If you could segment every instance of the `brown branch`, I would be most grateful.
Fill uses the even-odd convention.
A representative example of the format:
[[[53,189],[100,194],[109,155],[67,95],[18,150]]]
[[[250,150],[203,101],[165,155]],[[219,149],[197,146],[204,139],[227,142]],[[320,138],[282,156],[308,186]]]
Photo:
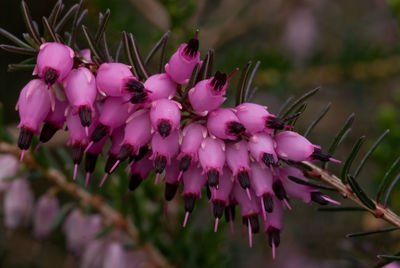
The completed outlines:
[[[91,205],[95,210],[99,212],[104,219],[113,223],[116,227],[125,231],[135,243],[140,241],[140,239],[138,231],[131,221],[127,219],[125,219],[121,213],[113,209],[112,207],[105,203],[100,195],[94,195],[88,192],[74,183],[68,182],[64,174],[53,168],[46,169],[40,166],[29,151],[24,155],[24,163],[30,170],[39,171],[49,180],[56,184],[61,190],[69,194],[79,200],[83,205]],[[158,267],[171,267],[171,266],[155,246],[150,243],[145,243],[143,246],[153,264]],[[8,154],[12,154],[18,157],[20,153],[20,149],[16,146],[4,142],[0,142],[0,153]]]
[[[375,217],[380,218],[394,225],[395,226],[400,227],[400,217],[388,208],[380,204],[373,200],[373,201],[376,206],[375,210],[369,208],[363,204],[356,194],[352,191],[350,187],[342,183],[341,179],[336,176],[328,171],[320,168],[308,162],[301,162],[313,170],[309,173],[313,176],[318,178],[325,183],[337,189],[342,196],[351,200],[356,203],[367,211],[374,215]]]

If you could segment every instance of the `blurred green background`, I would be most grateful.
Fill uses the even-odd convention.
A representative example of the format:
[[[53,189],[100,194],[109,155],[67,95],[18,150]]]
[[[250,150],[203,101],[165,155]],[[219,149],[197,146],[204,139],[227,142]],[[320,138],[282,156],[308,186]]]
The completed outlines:
[[[333,104],[330,111],[309,137],[312,141],[327,147],[349,114],[356,112],[356,120],[350,136],[343,144],[335,157],[343,160],[358,137],[365,134],[369,140],[363,148],[364,152],[385,129],[389,128],[391,132],[374,154],[361,176],[360,183],[367,188],[367,193],[373,193],[385,171],[400,153],[400,40],[399,35],[400,1],[364,0],[345,1],[313,0],[280,1],[262,0],[87,0],[84,7],[90,10],[84,22],[94,34],[98,19],[97,14],[108,8],[112,11],[107,33],[111,50],[116,51],[122,30],[134,33],[141,51],[145,56],[166,30],[170,29],[172,33],[168,47],[168,56],[172,54],[178,45],[191,37],[196,29],[200,30],[200,49],[204,56],[209,46],[216,50],[215,69],[228,73],[236,67],[243,68],[249,60],[262,62],[252,85],[259,88],[253,101],[267,105],[272,112],[277,112],[281,104],[291,95],[297,96],[317,86],[322,86],[321,92],[308,101],[307,109],[298,121],[296,129],[302,133],[314,117],[331,100]],[[285,213],[282,240],[275,263],[271,261],[269,249],[265,235],[258,235],[252,249],[248,248],[246,238],[241,236],[239,222],[234,238],[226,230],[217,234],[212,233],[212,218],[208,216],[207,202],[204,200],[191,217],[191,222],[186,230],[179,230],[181,217],[173,226],[161,215],[147,215],[148,219],[156,222],[154,229],[145,233],[146,239],[153,241],[172,262],[181,267],[205,267],[218,266],[241,267],[263,266],[274,267],[369,267],[375,260],[374,255],[399,251],[399,235],[394,233],[352,240],[343,237],[347,233],[385,226],[381,222],[361,212],[326,213],[317,211],[317,207],[293,202],[293,211]],[[26,232],[8,236],[10,248],[2,256],[4,263],[18,267],[53,267],[59,264],[65,267],[74,267],[74,260],[68,265],[69,258],[64,251],[64,246],[57,237],[45,243],[36,251],[22,252],[19,244],[34,243]],[[0,99],[5,107],[5,122],[10,125],[16,125],[18,115],[14,110],[19,91],[30,78],[30,72],[7,72],[7,64],[20,62],[24,57],[0,51]],[[0,5],[0,26],[19,36],[25,31],[18,0],[1,0]],[[152,183],[147,181],[144,187],[130,201],[144,208],[147,202],[156,202],[162,199],[162,190],[153,189]],[[40,21],[40,17],[49,13],[55,1],[28,0],[34,20]],[[391,204],[396,211],[400,211],[400,187],[396,188]],[[233,99],[239,74],[235,76],[227,92]],[[52,254],[53,262],[49,263],[40,258],[49,249],[58,253]],[[170,233],[166,242],[163,235],[168,228]],[[4,241],[5,231],[1,228],[0,239]],[[71,6],[75,1],[65,0],[66,5]],[[86,45],[80,33],[82,48]],[[0,42],[9,42],[0,37]]]

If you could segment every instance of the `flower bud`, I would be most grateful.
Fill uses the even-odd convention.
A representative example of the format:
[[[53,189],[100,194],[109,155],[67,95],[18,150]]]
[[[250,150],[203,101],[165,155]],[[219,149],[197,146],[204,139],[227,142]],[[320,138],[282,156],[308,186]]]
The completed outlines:
[[[96,78],[97,87],[100,94],[108,96],[120,97],[124,95],[131,95],[131,92],[143,90],[143,85],[132,74],[130,70],[132,67],[121,63],[104,63],[99,66]]]
[[[205,80],[199,82],[190,90],[188,94],[191,105],[194,110],[198,113],[202,115],[206,115],[207,113],[216,109],[224,102],[226,98],[224,96],[226,92],[227,82],[228,77],[224,73],[216,72],[215,76]]]
[[[248,143],[248,146],[251,154],[255,160],[261,163],[262,162],[268,167],[272,168],[278,161],[277,155],[275,151],[276,143],[273,138],[269,135],[265,133],[260,132],[251,136]]]
[[[209,113],[207,120],[207,127],[210,133],[215,136],[221,139],[238,140],[238,137],[244,133],[246,129],[239,121],[239,120],[235,114],[232,109],[224,108],[220,108],[216,110]]]
[[[280,130],[284,128],[289,126],[285,125],[284,121],[278,118],[274,115],[269,113],[266,106],[262,106],[254,103],[244,103],[236,107],[236,114],[240,121],[245,127],[249,132],[254,133],[258,132],[263,131],[271,135],[276,129]]]
[[[176,88],[175,84],[167,74],[163,73],[159,74],[156,74],[151,76],[145,81],[144,86],[145,89],[148,90],[148,97],[150,101],[154,101],[160,99],[169,99],[175,96],[176,92]]]
[[[225,163],[225,145],[223,141],[219,139],[215,138],[208,137],[203,140],[198,152],[199,157],[199,161],[203,169],[203,173],[206,173],[208,177],[208,183],[210,187],[214,187],[218,185],[219,181],[219,177],[223,174],[223,167]]]
[[[27,180],[20,178],[12,180],[10,187],[6,193],[4,199],[4,224],[7,228],[14,229],[21,226],[27,226],[31,219],[32,215],[34,198],[33,193]]]
[[[44,80],[46,85],[52,85],[57,82],[61,82],[69,73],[73,66],[75,53],[71,48],[65,45],[59,43],[53,42],[44,43],[40,46],[40,50],[37,57],[37,64],[35,67],[33,74],[37,74],[41,78]]]
[[[46,118],[51,108],[49,94],[47,91],[47,87],[42,81],[38,79],[34,79],[29,82],[22,90],[19,96],[16,108],[19,110],[20,122],[18,126],[21,130],[18,142],[18,145],[23,151],[28,149],[29,147],[34,133],[38,133],[40,125]],[[21,153],[21,160],[23,156]]]
[[[180,110],[181,109],[180,104],[174,101],[166,99],[160,99],[152,103],[150,113],[150,117],[153,128],[163,137],[166,137],[172,132],[180,126],[181,113]]]
[[[54,195],[50,194],[43,194],[39,199],[36,204],[34,213],[33,222],[33,229],[35,237],[41,239],[48,237],[50,234],[52,229],[52,225],[56,215],[57,215],[59,208],[59,204],[58,200]]]
[[[65,114],[65,110],[66,110],[68,106],[68,102],[66,101],[59,101],[56,97],[55,100],[55,107],[54,112],[50,110],[45,120],[45,123],[42,128],[40,134],[40,143],[44,143],[50,140],[58,130],[62,129],[64,125],[66,119]]]
[[[84,67],[80,67],[77,69],[73,69],[66,78],[64,82],[65,93],[71,106],[78,111],[80,118],[82,126],[87,127],[91,125],[93,109],[93,105],[96,98],[97,93],[96,82],[95,78],[91,71]]]
[[[178,49],[171,57],[169,61],[165,66],[165,72],[170,76],[172,80],[179,84],[186,85],[189,81],[196,64],[200,63],[200,54],[198,50],[199,46],[199,42],[197,38],[198,31],[196,32],[195,37],[190,40],[187,44],[181,44]]]

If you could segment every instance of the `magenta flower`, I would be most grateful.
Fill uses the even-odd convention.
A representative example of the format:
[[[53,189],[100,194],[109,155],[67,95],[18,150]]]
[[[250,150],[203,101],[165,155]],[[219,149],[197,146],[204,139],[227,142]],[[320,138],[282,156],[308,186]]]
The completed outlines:
[[[236,107],[236,114],[240,121],[245,127],[249,132],[254,133],[258,132],[263,131],[271,135],[275,129],[279,130],[289,126],[285,124],[283,120],[278,118],[274,115],[269,113],[266,106],[262,106],[254,103],[243,103]]]
[[[19,178],[13,180],[10,186],[5,195],[4,200],[4,224],[7,228],[14,229],[20,226],[27,226],[30,221],[32,217],[33,208],[34,200],[34,196],[29,184],[26,179]]]
[[[105,172],[105,174],[102,179],[102,181],[105,181],[108,176],[108,175],[112,173],[112,170],[117,161],[118,161],[117,156],[121,148],[123,139],[124,138],[125,126],[121,126],[113,131],[111,136],[111,140],[112,140],[111,146],[108,152],[108,157],[104,168]]]
[[[275,198],[273,200],[274,205],[274,209],[273,212],[267,214],[267,220],[265,223],[264,228],[264,232],[268,235],[268,239],[270,247],[272,248],[272,255],[274,260],[275,258],[275,249],[279,246],[280,242],[280,234],[282,230],[282,222],[283,210],[283,206],[281,202]]]
[[[223,167],[225,163],[225,145],[223,141],[219,139],[215,138],[208,137],[203,140],[198,152],[199,160],[203,170],[203,173],[207,174],[208,180],[208,184],[210,187],[214,187],[218,186],[219,182],[219,178],[223,173]]]
[[[130,70],[132,67],[121,63],[102,63],[97,72],[96,80],[97,86],[99,93],[105,96],[109,96],[120,97],[124,95],[132,96],[132,92],[139,91],[143,91],[143,84],[139,82],[137,78],[133,76]]]
[[[165,178],[164,176],[165,182],[165,189],[164,196],[166,201],[171,201],[174,197],[179,186],[179,172],[180,174],[179,166],[180,166],[179,162],[176,158],[172,159],[172,160],[170,165],[166,167],[165,171]]]
[[[151,159],[153,160],[153,164],[156,175],[155,184],[157,184],[159,176],[164,170],[167,166],[171,164],[171,158],[175,156],[179,150],[179,136],[178,131],[173,131],[170,135],[164,138],[160,134],[156,133],[153,136],[151,141],[152,153]]]
[[[240,136],[246,131],[246,128],[241,124],[239,120],[235,114],[232,109],[222,108],[213,111],[208,114],[207,121],[207,127],[210,133],[215,136],[221,139],[238,140]]]
[[[181,44],[178,49],[171,57],[169,61],[165,66],[166,73],[170,76],[173,81],[179,84],[184,85],[188,84],[193,71],[196,65],[200,63],[199,42],[197,38],[198,34],[197,30],[195,36],[186,44]]]
[[[167,74],[163,73],[161,74],[156,74],[151,76],[145,81],[144,86],[145,89],[148,90],[148,97],[150,101],[154,101],[160,99],[170,99],[176,95],[176,88],[175,84]]]
[[[95,78],[91,71],[84,67],[80,67],[80,68],[72,70],[66,78],[63,83],[64,83],[65,93],[71,106],[78,112],[81,122],[82,126],[87,127],[91,125],[92,118],[92,114],[94,111],[93,105],[96,98],[97,93],[96,82]]]
[[[18,161],[13,155],[9,154],[0,154],[0,194],[5,192],[6,191],[7,191],[11,184],[11,181],[7,181],[5,180],[17,174],[18,168]]]
[[[58,200],[54,195],[50,194],[43,194],[39,199],[36,204],[34,212],[33,221],[33,228],[35,237],[41,239],[48,237],[51,233],[54,220],[59,210],[59,204]]]
[[[153,168],[153,164],[151,160],[149,158],[151,153],[147,153],[143,158],[132,164],[130,171],[129,186],[128,184],[129,192],[135,191],[134,190],[146,179]]]
[[[37,64],[35,67],[33,74],[38,76],[44,80],[46,85],[50,86],[57,82],[61,82],[68,75],[71,70],[73,66],[75,53],[71,48],[65,45],[58,43],[52,42],[43,43],[40,47],[40,50],[37,57]]]
[[[180,145],[180,152],[177,159],[180,160],[179,169],[181,172],[179,178],[182,174],[182,173],[186,171],[192,163],[196,163],[198,160],[198,150],[203,140],[203,139],[207,137],[207,129],[200,124],[194,123],[186,125],[182,132],[182,141]]]
[[[22,151],[21,156],[21,162],[23,158],[24,151],[28,149],[31,143],[32,138],[35,133],[39,133],[40,124],[44,121],[48,114],[51,108],[50,100],[46,84],[42,81],[38,79],[34,79],[29,82],[22,90],[19,97],[16,107],[19,111],[20,121],[18,128],[20,128],[20,133],[18,141],[18,145]]]
[[[272,168],[278,161],[277,155],[275,151],[276,143],[272,137],[266,133],[261,132],[259,133],[253,134],[249,140],[248,145],[251,154],[255,160],[259,162],[263,162],[266,166]]]
[[[172,132],[180,126],[181,113],[180,111],[181,107],[178,102],[166,99],[160,99],[153,102],[150,112],[150,117],[153,128],[163,137],[166,137]]]
[[[295,132],[289,131],[284,131],[277,134],[274,138],[277,144],[276,151],[279,157],[283,159],[297,161],[315,160],[326,161],[331,161],[339,163],[342,162],[332,158],[328,153],[321,150],[320,146],[314,145],[307,140],[306,138]]]
[[[40,144],[48,142],[54,135],[58,130],[62,129],[65,123],[66,119],[65,112],[68,106],[68,102],[66,101],[61,101],[56,98],[55,101],[55,107],[54,112],[50,110],[45,120],[45,123],[42,128],[40,134]]]
[[[193,211],[196,199],[201,197],[201,189],[205,186],[207,179],[202,173],[201,169],[196,166],[191,166],[183,175],[183,184],[184,186],[182,194],[184,201],[185,217],[183,227],[185,227],[188,219],[189,214]]]
[[[87,187],[89,182],[90,176],[94,171],[95,169],[97,160],[99,155],[102,155],[103,151],[104,144],[106,143],[109,137],[107,134],[106,136],[102,138],[99,142],[96,143],[85,151],[86,156],[85,159],[85,168],[86,174],[85,183],[85,187]]]

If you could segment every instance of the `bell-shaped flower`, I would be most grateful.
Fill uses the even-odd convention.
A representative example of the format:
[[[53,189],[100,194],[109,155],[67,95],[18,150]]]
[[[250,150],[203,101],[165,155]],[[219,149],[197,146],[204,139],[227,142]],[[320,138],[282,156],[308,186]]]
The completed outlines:
[[[210,133],[215,136],[221,139],[237,140],[246,130],[246,129],[243,125],[239,120],[232,109],[226,108],[220,108],[216,110],[211,112],[210,112],[207,118],[207,127]]]
[[[37,202],[35,206],[34,214],[33,219],[33,233],[36,238],[43,239],[49,236],[52,230],[53,223],[56,216],[59,210],[59,203],[57,198],[52,194],[47,193],[41,196]]]
[[[18,170],[18,160],[13,155],[9,154],[0,154],[0,194],[6,191],[10,186],[11,185],[11,181],[5,181],[8,179],[16,175]]]
[[[185,43],[181,44],[178,49],[171,57],[169,61],[165,66],[166,73],[170,76],[172,80],[179,84],[184,85],[188,84],[193,71],[196,65],[200,63],[199,42],[197,38],[198,30],[194,37],[187,44]]]
[[[208,184],[210,187],[214,187],[218,186],[219,181],[219,177],[223,174],[223,167],[225,163],[225,143],[221,140],[217,138],[208,137],[203,140],[198,151],[199,161],[203,170],[203,173],[207,174],[208,180]]]
[[[156,74],[151,76],[146,80],[144,84],[144,88],[148,91],[148,98],[150,101],[154,101],[160,99],[169,99],[175,96],[176,92],[176,86],[175,84],[167,74],[163,73],[159,74]]]
[[[251,154],[255,160],[261,163],[262,162],[268,167],[272,168],[278,161],[277,155],[275,151],[276,143],[273,138],[269,135],[265,133],[261,132],[252,135],[248,142],[248,146]]]
[[[282,222],[283,210],[283,206],[282,202],[275,198],[273,200],[274,205],[274,209],[273,212],[267,214],[267,220],[265,223],[264,227],[264,231],[268,236],[268,242],[270,246],[272,249],[272,256],[274,260],[275,258],[275,251],[278,246],[279,246],[280,242],[280,234],[282,230]]]
[[[71,70],[73,66],[75,53],[71,48],[65,45],[59,43],[53,42],[47,42],[40,45],[40,50],[37,57],[37,63],[34,70],[33,74],[38,76],[43,79],[46,85],[52,85],[57,82],[61,82],[68,75]]]
[[[65,123],[66,119],[65,112],[68,106],[68,102],[66,101],[61,101],[56,98],[55,99],[55,107],[54,112],[50,110],[45,120],[45,122],[41,130],[40,135],[40,143],[44,143],[49,141],[54,135],[58,130],[62,129]]]
[[[181,113],[180,111],[181,107],[179,103],[175,101],[166,99],[160,99],[153,102],[151,106],[150,115],[151,122],[153,127],[162,137],[166,137],[172,132],[180,126]]]

